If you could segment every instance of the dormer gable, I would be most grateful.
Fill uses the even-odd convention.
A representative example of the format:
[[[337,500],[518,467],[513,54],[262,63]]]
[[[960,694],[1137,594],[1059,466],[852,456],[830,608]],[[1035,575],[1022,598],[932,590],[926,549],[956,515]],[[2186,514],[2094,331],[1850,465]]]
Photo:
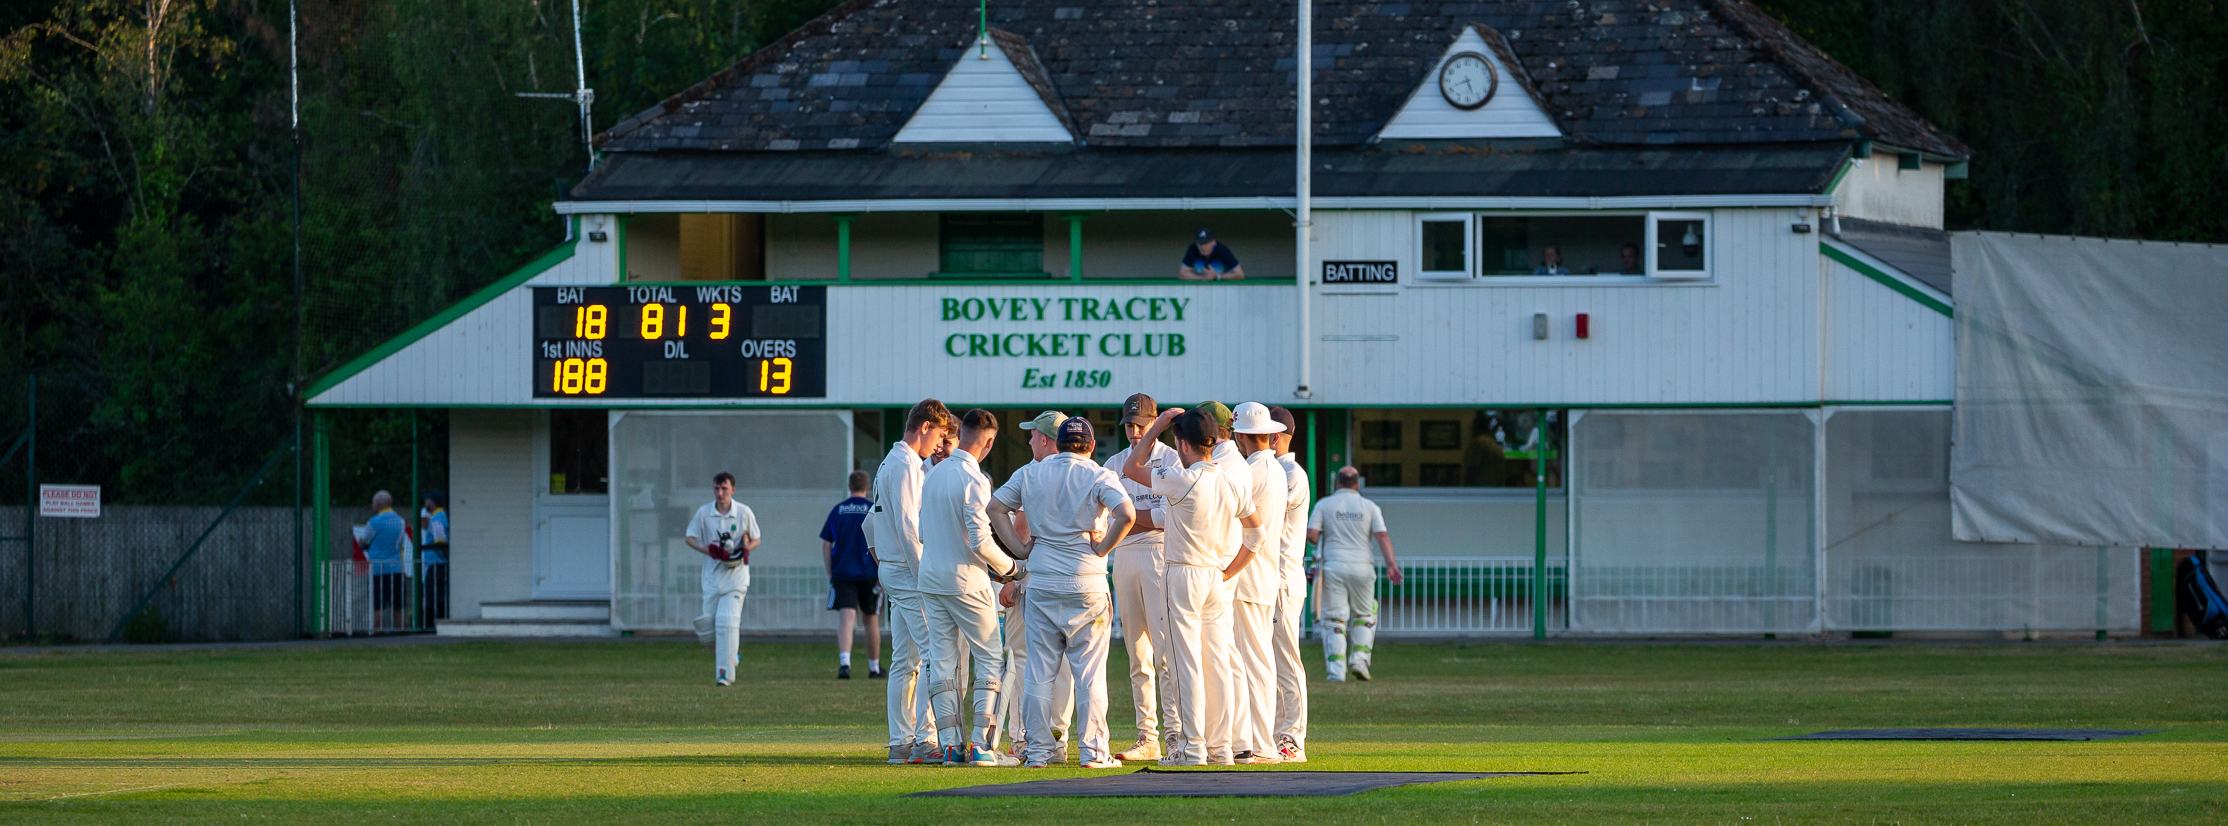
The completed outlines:
[[[992,28],[988,45],[979,42],[969,47],[891,141],[897,144],[1074,144],[1074,133],[1057,96],[1027,42],[1019,36]]]
[[[1380,131],[1377,139],[1512,139],[1561,138],[1564,133],[1542,107],[1531,83],[1498,33],[1482,26],[1467,25],[1399,110]],[[1474,101],[1476,75],[1460,71],[1481,63],[1486,67],[1484,101]]]

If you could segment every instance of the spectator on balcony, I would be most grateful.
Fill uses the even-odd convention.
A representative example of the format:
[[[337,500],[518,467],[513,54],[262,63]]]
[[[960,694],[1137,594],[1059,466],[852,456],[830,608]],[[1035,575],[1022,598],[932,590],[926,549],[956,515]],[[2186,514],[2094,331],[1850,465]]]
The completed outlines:
[[[1234,252],[1226,245],[1220,244],[1209,229],[1202,228],[1198,232],[1192,245],[1188,247],[1179,269],[1178,276],[1179,280],[1198,281],[1242,280],[1244,276],[1243,268]]]
[[[1620,256],[1621,262],[1620,273],[1628,275],[1640,275],[1645,274],[1638,245],[1631,242],[1625,242],[1620,249]]]
[[[1533,271],[1533,275],[1570,275],[1571,271],[1564,264],[1562,253],[1557,245],[1550,244],[1544,247],[1542,253],[1542,264]]]

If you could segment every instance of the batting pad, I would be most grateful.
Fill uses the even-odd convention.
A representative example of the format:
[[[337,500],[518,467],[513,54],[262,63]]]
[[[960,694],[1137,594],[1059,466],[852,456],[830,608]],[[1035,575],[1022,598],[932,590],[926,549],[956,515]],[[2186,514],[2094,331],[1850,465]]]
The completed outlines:
[[[1409,785],[1491,778],[1577,774],[1584,772],[1399,772],[1158,770],[1145,768],[1133,773],[1083,778],[1053,779],[1016,783],[963,787],[912,793],[907,797],[959,797],[978,798],[1011,797],[1174,797],[1197,798],[1220,797],[1322,797],[1347,796],[1367,791]]]
[[[2155,730],[2057,729],[1953,728],[1904,728],[1900,729],[1858,729],[1829,731],[1770,739],[1779,740],[1953,740],[2024,741],[2085,741],[2109,739],[2155,733]]]

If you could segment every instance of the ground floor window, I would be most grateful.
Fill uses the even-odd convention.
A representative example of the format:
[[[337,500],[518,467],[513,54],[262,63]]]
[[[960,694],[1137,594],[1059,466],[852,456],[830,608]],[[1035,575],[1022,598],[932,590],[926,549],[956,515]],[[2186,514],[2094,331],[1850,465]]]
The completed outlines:
[[[1532,488],[1539,482],[1536,458],[1545,450],[1547,486],[1562,487],[1562,446],[1566,411],[1529,408],[1434,408],[1426,409],[1360,409],[1352,412],[1353,463],[1370,487],[1499,488]],[[1544,421],[1544,431],[1534,431]]]
[[[550,411],[549,444],[549,494],[606,494],[608,490],[608,438],[607,411],[600,409],[559,409]]]

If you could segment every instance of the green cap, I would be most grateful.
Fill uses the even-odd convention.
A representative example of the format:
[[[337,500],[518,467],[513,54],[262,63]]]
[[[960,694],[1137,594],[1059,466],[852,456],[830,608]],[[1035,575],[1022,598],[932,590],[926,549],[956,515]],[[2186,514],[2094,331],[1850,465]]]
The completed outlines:
[[[1041,432],[1049,438],[1057,439],[1057,428],[1067,417],[1057,411],[1047,410],[1039,414],[1032,420],[1021,424],[1020,429]]]
[[[1201,404],[1199,408],[1212,416],[1222,432],[1227,433],[1231,430],[1233,418],[1231,410],[1220,402],[1214,401],[1208,401]]]

